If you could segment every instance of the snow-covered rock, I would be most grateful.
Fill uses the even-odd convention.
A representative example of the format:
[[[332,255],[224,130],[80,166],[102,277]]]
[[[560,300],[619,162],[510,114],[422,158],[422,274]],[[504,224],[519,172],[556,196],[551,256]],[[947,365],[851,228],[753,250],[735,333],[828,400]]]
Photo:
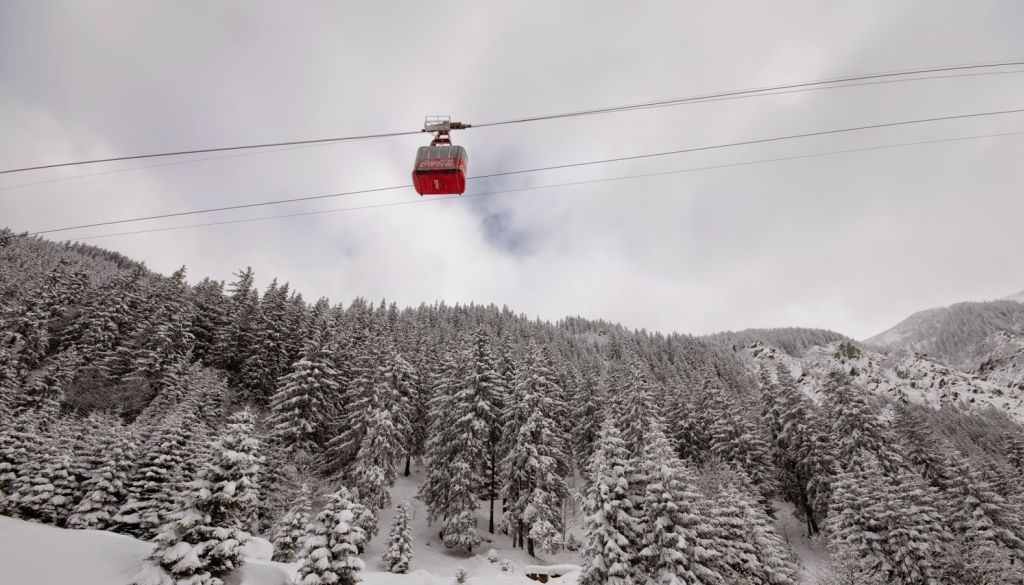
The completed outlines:
[[[816,399],[821,398],[816,394],[824,385],[829,372],[840,367],[849,373],[854,384],[871,392],[897,400],[904,398],[912,402],[937,407],[948,403],[967,408],[982,408],[990,406],[1005,412],[1019,421],[1024,421],[1024,388],[1006,386],[992,381],[981,375],[959,371],[923,354],[897,355],[886,355],[851,342],[837,342],[808,349],[803,357],[795,357],[763,343],[755,342],[741,352],[754,368],[764,365],[773,369],[775,364],[784,364],[805,393]]]

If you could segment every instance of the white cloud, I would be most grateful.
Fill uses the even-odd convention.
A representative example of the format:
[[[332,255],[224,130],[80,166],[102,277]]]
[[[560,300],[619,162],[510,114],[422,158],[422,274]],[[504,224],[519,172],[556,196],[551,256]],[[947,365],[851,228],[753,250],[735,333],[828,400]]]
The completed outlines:
[[[389,6],[324,3],[292,7],[274,3],[164,4],[8,4],[0,8],[0,167],[85,157],[415,128],[426,114],[446,113],[475,122],[863,72],[1013,58],[1024,54],[1019,3],[961,5],[844,3],[699,5],[607,2],[411,3]],[[1024,204],[1019,171],[1024,139],[1013,137],[840,156],[446,202],[96,240],[165,272],[186,263],[193,279],[208,275],[222,279],[251,263],[265,284],[274,275],[313,298],[324,295],[346,303],[354,294],[412,304],[437,300],[506,303],[515,310],[552,319],[575,314],[621,321],[631,326],[699,333],[755,326],[821,325],[863,338],[884,329],[915,309],[967,299],[996,297],[1021,288]],[[867,123],[1021,106],[1024,74],[854,88],[466,131],[456,138],[470,149],[472,175]],[[301,149],[149,168],[0,192],[0,222],[20,230],[405,183],[418,137]],[[474,182],[476,190],[543,184],[964,134],[1024,130],[1024,117],[1016,116],[873,132]],[[75,235],[415,199],[408,190],[82,231]],[[161,162],[140,162],[1,177],[0,186]]]

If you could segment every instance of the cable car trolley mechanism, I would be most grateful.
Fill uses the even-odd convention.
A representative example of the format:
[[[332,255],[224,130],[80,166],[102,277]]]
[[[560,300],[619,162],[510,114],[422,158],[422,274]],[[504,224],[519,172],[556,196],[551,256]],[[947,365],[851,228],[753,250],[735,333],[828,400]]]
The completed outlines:
[[[421,195],[445,195],[462,194],[465,190],[468,155],[463,147],[451,144],[450,132],[454,130],[470,128],[470,124],[452,122],[449,116],[428,116],[425,120],[423,132],[434,133],[434,138],[429,145],[418,148],[412,176],[414,188]]]

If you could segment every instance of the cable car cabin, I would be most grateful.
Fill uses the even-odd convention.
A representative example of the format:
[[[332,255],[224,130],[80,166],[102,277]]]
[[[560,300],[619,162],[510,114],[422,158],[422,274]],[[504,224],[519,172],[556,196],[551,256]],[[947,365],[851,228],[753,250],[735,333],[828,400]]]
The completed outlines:
[[[468,156],[466,150],[462,147],[449,144],[433,144],[418,148],[414,169],[412,173],[413,183],[416,190],[420,195],[443,195],[462,194],[465,190]]]

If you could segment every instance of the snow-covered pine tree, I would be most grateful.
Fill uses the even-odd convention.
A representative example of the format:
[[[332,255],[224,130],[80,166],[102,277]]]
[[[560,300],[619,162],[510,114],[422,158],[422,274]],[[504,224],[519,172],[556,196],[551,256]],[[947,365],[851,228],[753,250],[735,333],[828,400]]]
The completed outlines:
[[[719,462],[712,459],[704,470],[702,486],[706,498],[702,503],[703,514],[713,520],[705,533],[717,555],[713,560],[712,569],[723,577],[725,583],[748,585],[767,582],[764,578],[767,572],[754,541],[748,522],[747,508],[754,504],[747,500],[747,495],[735,485],[728,471],[723,469]]]
[[[83,495],[68,522],[68,528],[104,530],[112,526],[114,517],[126,500],[128,475],[132,467],[135,454],[135,447],[131,430],[121,427],[115,427],[115,432],[111,440],[103,444],[102,461],[81,486]]]
[[[758,491],[765,509],[770,511],[771,507],[770,500],[778,491],[771,450],[762,428],[753,423],[755,418],[739,396],[726,396],[721,390],[708,397],[708,403],[713,414],[713,421],[708,433],[710,451],[720,460],[731,464],[744,471]]]
[[[369,316],[365,316],[357,321],[359,330],[349,337],[345,344],[337,353],[336,362],[343,361],[346,367],[341,376],[343,381],[340,395],[334,400],[339,407],[339,414],[335,418],[335,434],[327,443],[322,456],[322,472],[326,475],[342,478],[353,461],[362,443],[367,427],[367,419],[373,407],[388,400],[391,389],[388,383],[378,384],[383,369],[388,367],[392,354],[390,345],[387,340],[379,339],[373,330]]]
[[[229,379],[234,387],[240,384],[242,367],[253,353],[257,344],[257,330],[259,314],[259,294],[254,285],[254,274],[251,267],[247,267],[234,275],[237,279],[228,286],[230,298],[227,304],[228,325],[224,336],[221,341],[223,345],[212,350],[216,357],[213,361],[224,365],[229,374]]]
[[[485,326],[479,325],[476,331],[468,365],[460,391],[456,396],[456,403],[469,407],[466,414],[471,413],[475,421],[472,433],[483,435],[483,453],[479,464],[482,483],[483,494],[489,501],[489,516],[488,531],[493,534],[495,529],[495,504],[500,486],[500,462],[503,455],[501,451],[502,419],[501,415],[507,400],[507,390],[499,373],[496,359],[492,352],[490,336]]]
[[[648,435],[661,418],[661,413],[658,405],[656,390],[644,365],[634,356],[628,362],[621,387],[617,393],[619,397],[621,410],[618,417],[623,439],[631,458],[639,458],[643,450],[652,441]],[[633,486],[639,488],[642,492],[642,486]]]
[[[334,340],[325,320],[312,327],[311,335],[306,344],[303,357],[292,366],[292,371],[279,380],[279,389],[271,400],[270,411],[267,422],[273,442],[291,458],[302,461],[318,452],[331,411],[328,407],[331,402],[331,397],[340,391],[339,374],[333,365]]]
[[[107,364],[112,363],[118,347],[129,330],[141,300],[140,291],[146,272],[141,266],[134,269],[119,272],[109,281],[89,294],[82,312],[82,319],[74,322],[75,334],[73,339],[78,339],[75,343],[87,364],[95,364],[103,370]]]
[[[54,419],[59,415],[60,405],[64,398],[64,390],[71,383],[81,362],[81,358],[76,349],[72,348],[48,359],[40,370],[31,374],[19,394],[15,412],[17,416],[21,416],[30,411],[35,411],[50,419]]]
[[[308,484],[304,482],[300,486],[293,505],[275,526],[273,531],[274,561],[286,563],[294,562],[302,546],[310,522],[311,492]]]
[[[388,538],[387,547],[382,557],[387,566],[389,572],[402,574],[409,571],[412,555],[412,538],[410,528],[409,503],[403,503],[397,510]]]
[[[957,539],[948,550],[949,554],[944,564],[942,579],[938,582],[960,585],[1014,585],[1020,582],[1020,565],[1007,550],[994,542]],[[860,585],[859,581],[848,585]]]
[[[177,369],[182,361],[190,361],[194,340],[191,328],[194,311],[185,277],[185,266],[168,277],[159,277],[149,281],[148,301],[150,305],[137,321],[124,342],[117,350],[118,369],[134,377],[160,384],[168,373]]]
[[[280,285],[274,278],[263,295],[255,323],[254,336],[256,344],[242,366],[239,378],[239,387],[242,394],[251,402],[265,405],[274,389],[278,378],[286,373],[288,366],[288,333],[287,329],[288,297],[288,284]]]
[[[829,559],[825,566],[827,574],[819,581],[820,585],[887,585],[887,581],[872,559],[861,557],[850,549],[844,546],[829,545]],[[961,581],[951,581],[951,583],[965,583]]]
[[[224,294],[224,282],[215,281],[207,277],[192,287],[192,296],[195,309],[192,327],[195,338],[193,353],[195,359],[210,366],[222,368],[226,365],[223,361],[223,356],[219,354],[219,350],[224,347],[229,324],[228,302]]]
[[[885,547],[890,567],[886,581],[898,585],[914,585],[920,583],[939,582],[942,577],[942,567],[951,536],[944,524],[945,520],[935,505],[942,500],[935,489],[927,485],[918,474],[902,470],[888,487],[889,494],[879,498],[886,509],[883,516],[888,526],[885,536]]]
[[[178,487],[191,480],[183,470],[192,435],[198,425],[194,415],[189,416],[181,413],[176,413],[167,417],[142,446],[137,464],[130,472],[126,486],[128,494],[126,500],[113,519],[115,530],[146,539],[152,537],[173,511]]]
[[[0,334],[0,426],[6,426],[13,416],[18,389],[21,384],[21,374],[17,369],[13,353],[4,343]],[[0,320],[0,328],[4,324]]]
[[[399,383],[397,385],[406,396],[407,423],[404,440],[405,456],[403,475],[409,477],[413,458],[422,458],[425,452],[427,442],[429,418],[427,406],[432,395],[433,381],[431,356],[435,355],[426,347],[426,341],[420,341],[417,350],[407,360],[402,356],[396,358],[394,371]]]
[[[642,540],[640,519],[629,496],[628,480],[630,461],[625,445],[613,420],[606,420],[602,425],[597,441],[597,447],[592,461],[590,482],[586,503],[587,518],[584,526],[587,538],[587,544],[583,552],[583,572],[580,578],[580,585],[634,585],[635,566],[639,561],[639,547]]]
[[[579,374],[575,395],[571,402],[573,425],[571,437],[571,446],[576,468],[581,471],[588,469],[596,447],[597,437],[602,420],[602,407],[606,399],[605,393],[606,387],[599,382],[602,375],[602,363],[595,359],[584,366]]]
[[[794,503],[807,525],[809,536],[818,532],[820,522],[827,513],[833,476],[838,472],[830,442],[812,403],[801,393],[785,365],[781,364],[776,369],[777,383],[773,388],[775,399],[772,407],[776,412],[775,458],[779,469],[783,492],[790,501]]]
[[[860,452],[844,471],[835,478],[830,503],[831,509],[825,525],[833,549],[858,557],[864,561],[858,565],[858,569],[868,575],[889,575],[890,565],[885,553],[884,540],[887,528],[884,507],[880,497],[886,493],[886,483],[879,466],[872,454]]]
[[[476,527],[477,492],[480,482],[479,472],[485,457],[485,428],[476,415],[474,391],[460,388],[466,364],[457,364],[451,353],[444,357],[444,371],[437,372],[435,389],[429,406],[430,416],[430,436],[427,447],[428,465],[427,477],[420,489],[420,497],[427,505],[430,522],[441,521],[441,536],[447,546],[473,548],[481,542]]]
[[[397,460],[405,450],[406,431],[408,424],[407,381],[403,374],[396,374],[394,366],[397,361],[405,362],[396,353],[393,345],[385,336],[377,339],[376,357],[376,371],[369,380],[371,386],[368,393],[358,396],[358,402],[348,406],[351,421],[362,429],[340,435],[331,445],[330,453],[341,454],[349,451],[348,441],[354,441],[358,437],[360,442],[354,453],[354,459],[345,471],[345,476],[359,491],[360,501],[376,511],[390,505],[390,487],[397,477]]]
[[[362,555],[368,542],[376,535],[378,529],[377,510],[361,502],[359,495],[358,490],[351,491],[352,505],[352,510],[354,517],[353,525],[361,530],[362,537],[356,541],[358,553]]]
[[[670,395],[666,420],[670,422],[669,433],[675,443],[677,452],[681,458],[695,464],[701,463],[709,452],[709,440],[707,433],[710,425],[706,415],[705,399],[708,394],[708,389],[701,390],[684,386],[677,386]]]
[[[362,444],[349,473],[363,503],[375,510],[380,510],[391,504],[390,488],[397,478],[396,458],[402,453],[402,436],[393,419],[391,411],[381,408],[373,408],[368,419],[367,430],[363,437]]]
[[[254,433],[256,418],[249,410],[241,410],[229,417],[226,428],[212,446],[211,457],[200,477],[214,507],[211,514],[216,526],[250,530],[256,526],[263,458],[260,451],[260,444]]]
[[[22,479],[29,471],[29,462],[42,458],[42,444],[40,440],[39,414],[31,413],[13,419],[0,427],[0,514],[15,516],[18,512],[17,500],[13,496],[19,483],[26,480]]]
[[[636,510],[640,519],[638,535],[642,539],[629,544],[635,547],[643,546],[633,563],[636,582],[641,583],[650,579],[659,584],[682,583],[697,585],[721,583],[723,579],[713,568],[717,554],[712,543],[704,537],[705,525],[713,520],[703,516],[697,505],[702,497],[691,483],[689,472],[677,458],[659,423],[648,433],[649,441],[637,463],[646,483],[643,498]]]
[[[908,403],[899,406],[892,424],[893,431],[903,447],[904,458],[912,467],[916,468],[923,478],[932,486],[938,488],[948,485],[951,480],[950,471],[946,464],[947,447],[939,438],[928,424],[920,411]]]
[[[864,451],[874,455],[888,474],[895,474],[903,462],[901,457],[894,448],[895,440],[889,434],[885,426],[868,403],[863,391],[853,386],[847,373],[841,370],[831,372],[825,391],[824,405],[829,416],[831,437],[835,447],[835,455],[840,462],[852,461],[859,452]]]
[[[75,497],[80,489],[72,468],[72,454],[63,440],[60,431],[61,424],[52,426],[50,435],[35,439],[41,443],[34,449],[19,471],[10,498],[15,502],[19,517],[38,520],[59,526],[64,526],[73,509]]]
[[[505,522],[521,545],[525,542],[529,554],[533,555],[535,547],[546,553],[557,551],[560,546],[561,518],[561,506],[568,493],[564,478],[567,468],[567,456],[565,452],[565,441],[554,415],[565,407],[560,404],[561,391],[554,380],[548,359],[532,339],[528,344],[517,384],[511,396],[505,416],[506,422],[503,439],[507,454],[503,460],[502,497],[508,501]]]
[[[1024,540],[1022,534],[1024,520],[1016,506],[998,493],[987,479],[965,459],[959,459],[954,455],[950,455],[946,465],[953,471],[953,479],[947,489],[954,507],[950,522],[954,533],[964,541],[971,543],[997,543],[1006,550],[1019,562],[1024,562]]]
[[[297,585],[355,585],[360,579],[360,574],[365,564],[358,558],[358,543],[366,539],[360,528],[354,524],[355,520],[352,501],[347,489],[341,487],[337,492],[328,495],[326,504],[310,527],[299,557],[298,580]]]
[[[772,585],[795,585],[800,581],[794,555],[771,524],[771,519],[766,512],[762,502],[758,501],[759,491],[743,469],[731,468],[728,475],[731,479],[730,488],[737,495],[736,500],[740,506],[746,529],[745,533],[747,541],[752,545],[758,560],[759,572],[754,575],[752,583],[766,583]]]
[[[309,460],[296,459],[283,451],[271,440],[262,442],[262,451],[264,455],[264,468],[261,478],[261,496],[258,507],[259,532],[267,532],[280,522],[283,517],[293,506],[295,498],[312,469]]]
[[[18,371],[27,373],[37,368],[47,354],[51,343],[50,329],[87,287],[88,277],[70,261],[61,257],[58,262],[20,303],[5,303],[0,320],[4,325],[0,339],[0,344],[7,347]]]
[[[226,429],[210,448],[211,456],[168,523],[162,527],[155,540],[158,545],[149,558],[178,583],[194,583],[198,585],[222,585],[224,578],[244,563],[242,548],[251,536],[243,528],[251,524],[256,505],[259,467],[258,443],[253,436],[254,416],[246,411],[240,411],[231,417]],[[152,569],[145,569],[133,580],[133,585],[148,585],[153,573]]]

